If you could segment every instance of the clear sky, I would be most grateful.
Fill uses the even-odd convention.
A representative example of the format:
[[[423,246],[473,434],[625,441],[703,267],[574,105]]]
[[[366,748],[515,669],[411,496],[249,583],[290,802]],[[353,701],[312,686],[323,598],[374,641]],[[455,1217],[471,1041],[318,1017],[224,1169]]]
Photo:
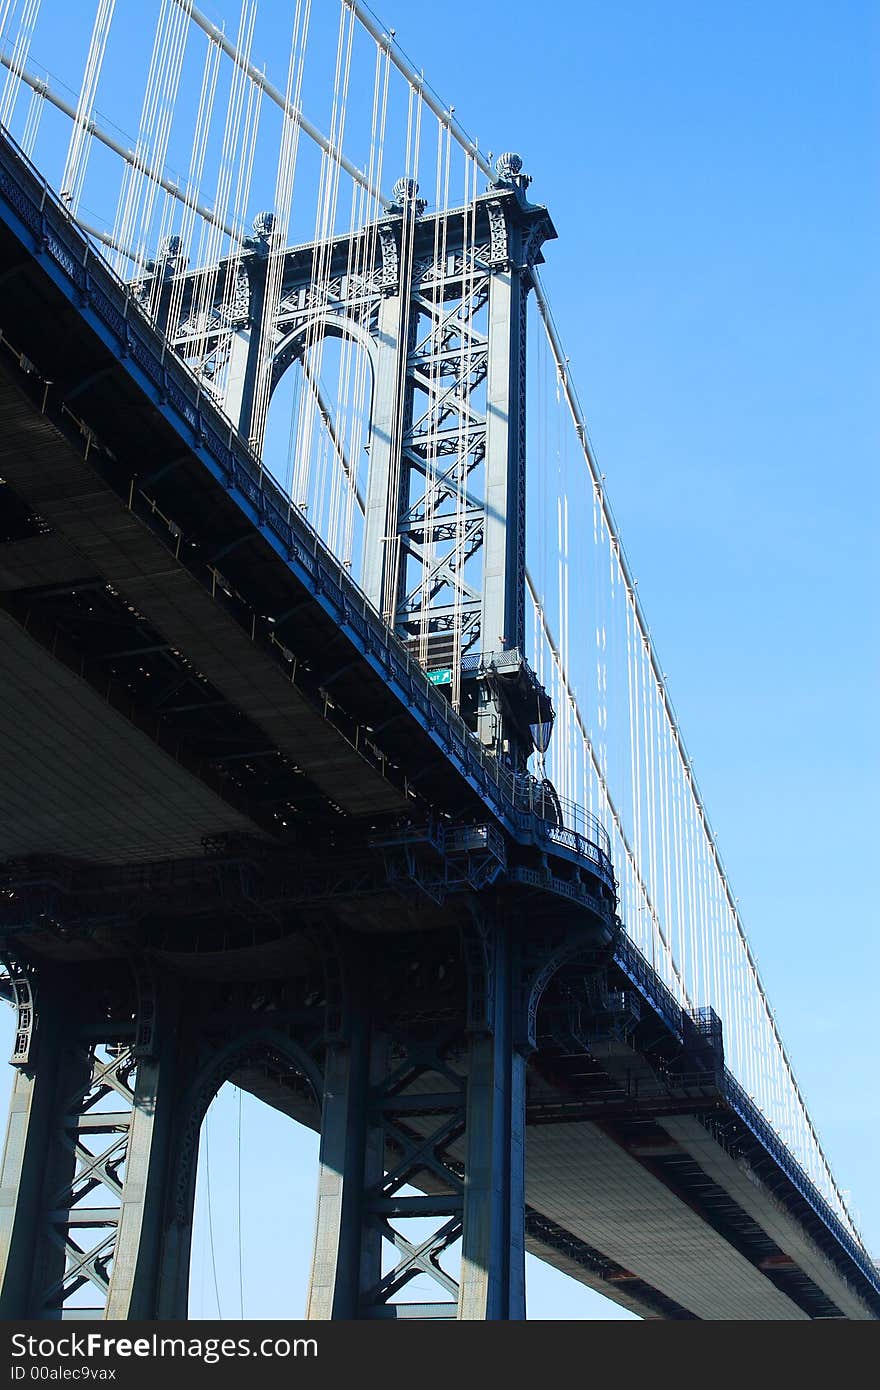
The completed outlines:
[[[880,1256],[880,1201],[877,1194],[876,1027],[880,958],[873,878],[878,821],[877,424],[870,397],[878,379],[878,71],[880,8],[857,0],[712,0],[559,0],[551,6],[444,0],[443,7],[389,0],[380,15],[483,148],[518,150],[534,180],[529,197],[549,205],[560,239],[547,248],[544,276],[639,591],[741,912],[811,1113],[870,1250]],[[289,1137],[247,1126],[255,1104],[245,1097],[243,1218],[246,1314],[281,1313],[279,1270],[295,1264],[301,1292],[311,1231],[310,1178],[299,1184],[311,1141],[295,1152]],[[238,1312],[235,1175],[231,1169],[238,1101],[229,1091],[217,1103],[214,1196],[225,1216],[215,1239],[224,1316]],[[272,1163],[295,1189],[266,1272],[258,1273],[260,1190],[248,1175]],[[609,1317],[609,1308],[556,1275],[530,1274],[532,1316]],[[201,1217],[195,1255],[193,1311],[214,1315],[213,1278]],[[77,0],[89,23],[93,5]],[[214,16],[233,9],[215,0]]]

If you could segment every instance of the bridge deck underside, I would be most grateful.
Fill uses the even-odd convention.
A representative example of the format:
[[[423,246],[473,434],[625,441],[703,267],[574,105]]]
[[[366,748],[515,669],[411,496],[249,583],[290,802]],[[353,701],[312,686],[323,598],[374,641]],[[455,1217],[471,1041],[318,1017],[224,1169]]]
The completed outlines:
[[[277,754],[290,774],[289,799],[297,810],[367,818],[400,813],[411,797],[400,765],[417,763],[419,774],[412,788],[454,808],[475,806],[473,790],[453,768],[443,751],[409,716],[404,703],[241,510],[240,503],[215,481],[106,348],[30,265],[22,265],[0,230],[0,267],[17,266],[3,287],[9,318],[19,326],[17,347],[33,356],[40,372],[53,379],[52,398],[71,402],[67,435],[38,413],[22,388],[28,379],[6,351],[0,369],[0,465],[2,511],[22,513],[23,527],[0,547],[0,592],[15,596],[19,621],[27,615],[30,596],[109,585],[144,620],[154,645],[179,654],[251,737],[237,751]],[[78,422],[101,421],[100,444],[86,457],[87,434],[79,434]],[[27,511],[38,514],[41,530],[28,526]],[[221,814],[218,829],[237,821]],[[129,663],[123,678],[135,678]]]
[[[0,740],[0,858],[38,854],[60,855],[100,862],[129,862],[200,853],[202,836],[250,829],[248,820],[206,787],[201,786],[173,757],[148,740],[71,671],[62,666],[15,623],[0,613],[0,643],[4,656],[0,672],[0,700],[4,713]]]
[[[527,1202],[638,1280],[701,1319],[806,1319],[809,1315],[767,1279],[766,1275],[632,1157],[593,1123],[532,1127],[527,1134]]]
[[[5,373],[0,379],[0,468],[5,479],[55,533],[23,537],[1,548],[0,589],[18,596],[17,613],[24,617],[49,588],[75,593],[110,586],[141,622],[141,634],[132,629],[124,678],[133,679],[131,661],[137,659],[140,672],[152,648],[185,655],[185,663],[202,683],[209,682],[216,706],[225,701],[231,717],[253,730],[254,756],[272,748],[312,784],[310,790],[331,813],[337,808],[354,815],[389,813],[405,805],[405,794],[358,754],[313,706],[283,670],[280,651],[274,658],[259,648],[228,609],[228,595],[221,582],[212,592],[173,557],[161,539],[138,518],[48,421],[28,419],[29,408]],[[306,648],[313,641],[328,648],[333,638],[309,632],[309,614],[301,612],[296,635]],[[106,676],[121,668],[119,655],[94,651],[96,657],[107,660]],[[242,820],[227,815],[218,818],[218,830]],[[156,711],[156,723],[168,716],[168,707]],[[302,597],[291,591],[287,596],[288,606]],[[224,533],[220,528],[214,548],[221,549]],[[337,665],[346,665],[344,656],[336,652]]]
[[[645,1319],[805,1320],[816,1317],[865,1319],[874,1316],[858,1292],[747,1164],[732,1158],[695,1114],[680,1114],[629,1127],[592,1121],[551,1124],[531,1119],[526,1132],[527,1249],[537,1257]],[[283,1088],[259,1066],[244,1068],[232,1078],[238,1086],[310,1127],[319,1128],[319,1115],[306,1099]],[[549,1095],[546,1078],[529,1075],[527,1114],[534,1118]],[[676,1178],[673,1165],[688,1166],[687,1182]]]

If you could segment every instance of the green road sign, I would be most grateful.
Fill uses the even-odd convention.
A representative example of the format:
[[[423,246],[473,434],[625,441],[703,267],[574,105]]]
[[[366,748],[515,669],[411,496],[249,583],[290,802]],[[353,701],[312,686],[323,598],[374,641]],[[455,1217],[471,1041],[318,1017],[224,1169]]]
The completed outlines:
[[[453,673],[451,668],[441,668],[427,671],[427,675],[430,682],[436,685],[445,684],[451,684]]]

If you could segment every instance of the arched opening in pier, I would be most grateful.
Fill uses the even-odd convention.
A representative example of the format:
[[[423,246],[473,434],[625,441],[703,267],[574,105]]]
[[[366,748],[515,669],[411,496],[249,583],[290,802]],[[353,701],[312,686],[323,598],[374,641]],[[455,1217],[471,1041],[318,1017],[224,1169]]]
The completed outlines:
[[[227,1082],[219,1091],[201,1128],[190,1275],[189,1318],[198,1320],[225,1319],[240,1319],[238,1216],[239,1170],[241,1174],[241,1263],[245,1319],[303,1317],[311,1258],[319,1146],[318,1133]],[[526,1259],[528,1317],[532,1319],[577,1320],[633,1318],[630,1313],[529,1254]],[[0,1007],[0,1125],[4,1131],[15,1069],[2,1063],[12,1050],[16,1017],[14,1009]],[[421,1283],[412,1282],[399,1301],[428,1301],[444,1295],[426,1275]],[[442,1263],[458,1278],[457,1253],[451,1247]],[[241,1168],[239,1164],[239,1108],[241,1116]],[[411,1240],[417,1234],[414,1221],[406,1233]],[[406,1187],[401,1195],[415,1195],[415,1189]],[[393,1254],[386,1252],[385,1269]],[[207,1201],[209,1176],[211,1201]]]
[[[302,1319],[305,1311],[312,1251],[318,1171],[319,1134],[230,1080],[218,1090],[202,1122],[196,1182],[189,1288],[188,1317],[193,1320]]]
[[[272,394],[267,416],[263,450],[264,464],[339,561],[358,583],[361,578],[365,503],[367,492],[369,428],[372,391],[372,369],[366,346],[353,338],[328,331],[322,338],[311,334],[282,350],[281,361],[291,358]]]

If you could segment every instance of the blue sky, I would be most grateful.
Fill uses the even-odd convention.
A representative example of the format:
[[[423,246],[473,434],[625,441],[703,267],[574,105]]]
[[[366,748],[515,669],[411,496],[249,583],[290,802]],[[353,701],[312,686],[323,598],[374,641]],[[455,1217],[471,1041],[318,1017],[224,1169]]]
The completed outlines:
[[[546,285],[587,414],[593,442],[701,787],[777,1019],[839,1183],[850,1191],[868,1249],[880,1256],[880,1211],[872,1156],[878,1148],[877,1108],[871,1106],[878,968],[875,896],[870,876],[877,816],[877,426],[869,401],[877,385],[878,61],[880,10],[871,3],[723,3],[584,0],[545,7],[453,0],[437,7],[401,1],[380,16],[484,148],[519,150],[534,181],[529,195],[550,207],[560,238],[546,249]],[[539,1272],[530,1282],[531,1313],[538,1316],[606,1317],[608,1308],[558,1277]],[[288,1251],[307,1249],[311,1228],[307,1191],[292,1202]],[[259,1204],[247,1189],[246,1277],[257,1265],[254,1226]],[[217,1149],[236,1126],[235,1104],[229,1096],[218,1102]],[[237,1304],[237,1256],[227,1255],[224,1314]]]

